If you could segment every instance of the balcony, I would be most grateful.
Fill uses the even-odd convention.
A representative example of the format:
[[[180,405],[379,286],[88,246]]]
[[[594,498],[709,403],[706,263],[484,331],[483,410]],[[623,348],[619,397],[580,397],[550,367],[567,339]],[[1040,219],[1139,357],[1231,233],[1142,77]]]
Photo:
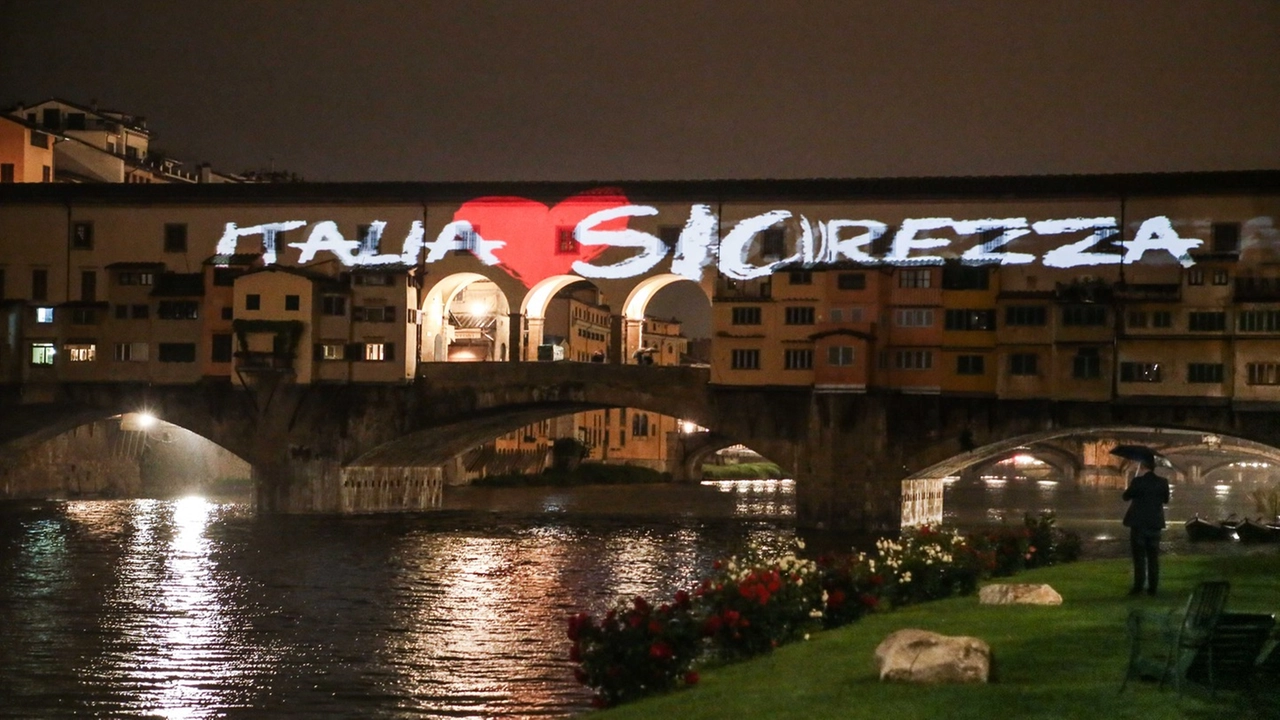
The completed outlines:
[[[1280,302],[1280,278],[1240,277],[1236,277],[1234,287],[1234,302]]]
[[[1131,284],[1121,283],[1114,286],[1113,290],[1115,298],[1122,302],[1179,302],[1181,298],[1181,286],[1177,284]]]
[[[237,370],[254,371],[293,371],[294,357],[283,353],[254,351],[239,351],[233,354],[237,361]]]

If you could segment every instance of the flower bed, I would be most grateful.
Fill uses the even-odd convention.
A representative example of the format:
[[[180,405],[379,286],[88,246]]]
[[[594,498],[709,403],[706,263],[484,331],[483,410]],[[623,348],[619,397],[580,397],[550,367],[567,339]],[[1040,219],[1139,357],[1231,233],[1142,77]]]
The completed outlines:
[[[857,620],[868,613],[914,603],[973,593],[982,578],[1011,574],[1022,569],[1075,560],[1079,555],[1079,539],[1056,528],[1051,513],[1037,517],[1027,516],[1022,527],[1002,526],[968,534],[925,526],[904,531],[898,540],[881,539],[873,552],[808,559],[794,553],[778,558],[735,558],[715,564],[716,573],[690,591],[678,591],[670,602],[655,605],[640,596],[618,604],[599,619],[582,612],[569,618],[570,659],[577,664],[575,678],[595,691],[594,704],[604,708],[697,682],[696,664],[706,662],[732,662],[768,652],[781,644],[808,637],[810,630],[837,627]]]

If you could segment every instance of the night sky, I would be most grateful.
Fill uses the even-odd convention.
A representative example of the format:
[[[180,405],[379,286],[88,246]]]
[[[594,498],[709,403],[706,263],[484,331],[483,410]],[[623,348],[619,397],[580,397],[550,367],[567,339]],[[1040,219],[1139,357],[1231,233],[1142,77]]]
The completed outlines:
[[[0,0],[0,100],[5,106],[57,96],[146,115],[162,149],[176,157],[230,171],[271,166],[294,171],[311,180],[569,180],[1018,174],[1280,168],[1280,2],[1273,0],[977,0],[860,2],[856,0],[454,0],[443,2],[388,0]]]

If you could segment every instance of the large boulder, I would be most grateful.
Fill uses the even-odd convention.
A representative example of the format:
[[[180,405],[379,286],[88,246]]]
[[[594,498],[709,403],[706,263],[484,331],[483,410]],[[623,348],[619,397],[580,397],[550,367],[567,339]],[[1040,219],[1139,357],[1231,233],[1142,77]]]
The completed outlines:
[[[1060,594],[1047,584],[1012,583],[1008,584],[992,584],[982,587],[979,592],[979,599],[981,604],[1005,605],[1010,604],[1062,605],[1063,600]]]
[[[890,634],[877,647],[875,654],[881,680],[900,681],[919,683],[983,683],[988,682],[991,654],[989,645],[980,639],[966,636],[947,636],[919,629],[903,629]]]

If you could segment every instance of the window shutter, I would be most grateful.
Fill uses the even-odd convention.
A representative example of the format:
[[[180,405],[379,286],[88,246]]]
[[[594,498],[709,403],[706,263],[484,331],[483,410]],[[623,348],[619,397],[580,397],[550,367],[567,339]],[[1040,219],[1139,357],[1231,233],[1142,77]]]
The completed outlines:
[[[389,342],[384,344],[384,360],[389,361],[395,360],[395,343]]]
[[[363,343],[353,342],[347,344],[345,350],[345,360],[359,360],[363,358],[364,347]]]
[[[313,360],[318,361],[323,360],[324,354],[324,346],[318,342],[313,345]]]
[[[396,314],[396,310],[395,306],[386,306],[385,309],[384,321],[390,323],[395,322]]]
[[[352,321],[362,321],[365,319],[364,310],[363,306],[352,306]]]

